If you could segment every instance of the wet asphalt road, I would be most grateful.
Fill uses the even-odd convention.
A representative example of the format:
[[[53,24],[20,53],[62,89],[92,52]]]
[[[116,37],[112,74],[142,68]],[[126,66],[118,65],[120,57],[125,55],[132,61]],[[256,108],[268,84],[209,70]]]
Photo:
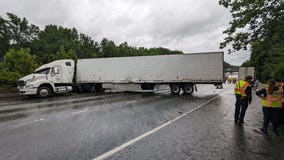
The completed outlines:
[[[43,99],[33,99],[17,97],[0,99],[0,159],[6,160],[35,160],[39,159],[46,160],[54,159],[83,160],[94,159],[124,144],[125,148],[110,153],[106,159],[132,160],[137,159],[153,160],[158,159],[198,159],[231,159],[272,159],[284,159],[284,130],[282,125],[280,129],[280,135],[276,135],[271,132],[267,135],[263,135],[258,131],[262,123],[262,112],[259,98],[255,97],[247,111],[245,123],[243,127],[234,124],[233,117],[235,100],[232,85],[226,85],[224,90],[215,90],[214,86],[206,85],[201,85],[192,96],[184,95],[171,95],[169,91],[165,90],[152,93],[116,93],[94,94],[71,94]],[[129,146],[129,142],[146,133],[150,133]],[[156,129],[165,123],[173,121],[173,122],[161,128]]]

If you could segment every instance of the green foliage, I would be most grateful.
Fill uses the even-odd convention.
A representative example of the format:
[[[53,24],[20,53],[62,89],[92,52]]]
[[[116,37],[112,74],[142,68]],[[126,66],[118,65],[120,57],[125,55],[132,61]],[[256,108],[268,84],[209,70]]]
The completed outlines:
[[[61,46],[64,46],[64,49],[69,50],[75,50],[76,46],[76,41],[78,38],[78,33],[76,29],[74,28],[70,29],[59,26],[61,27],[59,27],[55,25],[47,25],[44,30],[40,32],[37,40],[33,41],[31,49],[32,53],[36,53],[40,58],[41,62],[46,63],[50,62],[50,60],[53,60],[52,55],[58,51],[59,51]]]
[[[138,48],[129,46],[127,42],[122,43],[117,46],[114,42],[109,40],[105,38],[104,37],[100,44],[101,48],[101,50],[98,55],[98,57],[116,57],[135,56],[145,56],[158,55],[177,54],[183,54],[183,52],[179,51],[172,51],[166,48],[159,47],[159,48],[149,48],[140,47]]]
[[[249,61],[245,62],[242,66],[256,66],[256,77],[264,83],[270,79],[277,78],[283,80],[284,46],[284,5],[283,1],[275,0],[259,0],[255,1],[247,0],[219,0],[219,4],[229,9],[233,16],[233,20],[228,28],[223,32],[228,35],[225,39],[225,41],[220,44],[220,48],[224,48],[230,44],[232,44],[233,51],[241,50],[242,49],[246,50],[247,46],[251,46],[251,56]]]
[[[239,67],[239,66],[230,65],[229,63],[225,62],[224,63],[224,67],[225,71],[238,71]]]
[[[34,70],[38,65],[37,61],[36,60],[36,56],[30,54],[30,49],[26,48],[22,48],[18,50],[12,49],[11,49],[6,53],[5,58],[3,64],[5,70],[13,72],[17,72],[21,75],[25,75],[30,73],[34,71]]]
[[[253,66],[250,60],[245,61],[241,66],[244,67],[252,67]]]
[[[38,65],[37,61],[36,60],[36,56],[30,54],[30,49],[22,48],[18,50],[12,49],[11,49],[6,53],[4,61],[1,63],[0,72],[0,81],[1,85],[15,85],[17,81],[20,77],[31,73]]]
[[[223,7],[229,8],[233,18],[233,22],[230,22],[230,26],[223,32],[228,35],[225,40],[220,46],[222,48],[226,47],[227,45],[231,43],[234,50],[247,49],[247,45],[252,43],[256,41],[262,41],[266,39],[271,39],[275,33],[275,29],[279,27],[279,22],[283,17],[283,11],[284,5],[283,1],[275,0],[256,0],[258,1],[250,0],[219,0],[219,4],[225,6]]]
[[[51,60],[49,61],[52,61],[60,59],[72,59],[76,61],[77,60],[77,56],[74,51],[75,50],[69,49],[70,50],[66,52],[64,48],[64,46],[61,46],[59,51],[56,52],[58,53],[51,55]]]
[[[16,86],[16,84],[17,80],[21,77],[19,73],[17,72],[13,72],[2,69],[0,69],[0,86]]]
[[[9,45],[9,33],[8,29],[9,30],[7,25],[7,21],[0,16],[0,61],[3,56],[8,50],[10,46]]]
[[[103,57],[117,57],[119,56],[116,45],[115,44],[113,41],[110,41],[105,38],[103,38],[100,44],[101,48],[101,52],[102,51],[100,55],[98,56]]]
[[[78,43],[78,47],[76,47],[76,54],[78,58],[94,58],[98,57],[97,53],[99,52],[99,46],[98,42],[93,41],[91,38],[81,33],[79,36]]]
[[[251,65],[256,67],[257,71],[256,75],[261,81],[266,82],[271,79],[279,79],[283,81],[284,80],[283,76],[284,56],[284,45],[282,48],[278,48],[273,45],[272,45],[270,49],[264,49],[264,45],[262,44],[263,45],[258,44],[260,45],[254,45],[253,47],[250,61]]]
[[[272,77],[273,79],[282,80],[283,82],[284,78],[284,65],[282,62],[281,64],[277,64],[276,68],[272,74]]]
[[[53,54],[58,52],[62,46],[64,46],[64,50],[69,52],[70,51],[74,52],[77,55],[72,57],[85,58],[93,58],[97,57],[97,53],[99,50],[99,46],[97,42],[95,42],[89,37],[83,34],[79,34],[77,30],[74,28],[71,29],[60,26],[52,25],[47,25],[44,30],[40,32],[37,40],[33,41],[33,44],[31,49],[33,53],[36,53],[40,58],[43,63],[47,63],[51,61],[49,60],[54,60],[54,56]]]
[[[36,26],[32,24],[29,24],[26,18],[19,18],[18,16],[11,13],[7,13],[8,20],[3,19],[0,15],[0,57],[1,57],[10,49],[14,49],[25,48],[29,47],[31,42],[37,38],[39,31],[39,27]]]

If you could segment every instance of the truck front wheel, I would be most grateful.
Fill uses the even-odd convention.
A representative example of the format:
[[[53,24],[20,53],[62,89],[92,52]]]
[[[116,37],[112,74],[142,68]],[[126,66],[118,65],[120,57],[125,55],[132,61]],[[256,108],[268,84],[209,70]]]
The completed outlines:
[[[37,92],[37,95],[40,97],[45,98],[50,96],[51,94],[51,89],[49,87],[43,86],[39,88]]]
[[[180,86],[176,84],[174,84],[170,85],[170,86],[172,94],[179,94],[180,92]]]
[[[194,89],[193,90],[193,85],[191,84],[186,84],[182,86],[182,89],[185,94],[189,94],[189,95],[193,93]]]

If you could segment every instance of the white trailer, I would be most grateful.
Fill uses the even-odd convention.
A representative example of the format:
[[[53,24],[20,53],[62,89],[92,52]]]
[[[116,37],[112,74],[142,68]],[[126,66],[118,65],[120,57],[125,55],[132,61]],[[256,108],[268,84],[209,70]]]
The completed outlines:
[[[184,92],[190,94],[193,92],[193,84],[215,84],[220,88],[224,78],[223,61],[223,52],[211,52],[209,53],[198,53],[186,54],[168,55],[150,56],[128,57],[104,58],[83,59],[79,59],[77,63],[77,73],[76,80],[77,84],[88,85],[91,89],[96,87],[89,86],[91,85],[98,86],[103,83],[102,87],[111,85],[103,85],[107,84],[115,85],[119,84],[123,88],[128,88],[122,85],[130,86],[135,88],[136,83],[136,89],[149,90],[153,90],[155,85],[164,84],[169,84],[171,88],[172,93],[178,94],[182,88]]]
[[[159,85],[169,85],[173,94],[180,94],[181,88],[185,94],[192,94],[194,90],[193,87],[196,84],[213,84],[217,86],[217,88],[222,88],[223,78],[224,80],[223,57],[223,52],[210,52],[208,53],[198,53],[186,54],[168,55],[150,56],[128,57],[106,58],[78,59],[76,67],[73,60],[68,59],[55,61],[44,65],[35,70],[35,72],[18,80],[18,87],[21,95],[38,95],[41,97],[46,97],[51,94],[71,91],[70,88],[76,86],[83,90],[92,91],[102,91],[106,88],[112,88],[109,86],[121,85],[126,91],[128,86],[135,87],[141,90],[152,90]],[[76,83],[72,83],[72,79],[74,74],[75,68],[76,68]]]

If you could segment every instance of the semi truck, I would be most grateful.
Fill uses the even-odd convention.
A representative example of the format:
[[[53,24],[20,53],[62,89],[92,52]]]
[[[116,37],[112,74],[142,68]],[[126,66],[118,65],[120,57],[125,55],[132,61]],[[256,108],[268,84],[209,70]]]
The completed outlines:
[[[205,53],[198,53],[151,56],[122,57],[110,58],[100,58],[78,59],[76,64],[73,59],[67,59],[57,60],[39,67],[32,73],[18,80],[18,87],[20,95],[47,97],[53,94],[70,92],[76,88],[80,90],[92,92],[98,92],[117,87],[127,90],[131,87],[140,90],[153,90],[161,85],[167,85],[173,94],[178,94],[182,91],[186,94],[192,94],[194,91],[194,86],[197,84],[213,84],[218,88],[222,88],[222,84],[224,80],[223,57],[223,52],[207,52]]]

